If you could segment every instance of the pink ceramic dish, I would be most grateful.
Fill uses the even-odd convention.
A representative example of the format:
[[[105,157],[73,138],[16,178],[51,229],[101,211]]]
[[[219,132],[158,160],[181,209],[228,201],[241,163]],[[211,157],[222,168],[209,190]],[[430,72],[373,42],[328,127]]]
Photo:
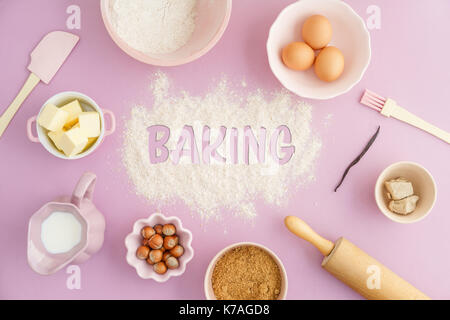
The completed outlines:
[[[274,260],[278,266],[281,274],[281,289],[277,300],[285,300],[287,295],[288,285],[288,280],[286,271],[283,264],[277,255],[272,251],[266,247],[262,245],[256,243],[250,242],[239,242],[231,245],[221,250],[211,261],[207,269],[204,280],[204,287],[205,295],[207,300],[217,300],[214,293],[212,285],[212,277],[215,266],[219,259],[227,252],[237,247],[244,246],[254,246],[259,248],[267,252]]]
[[[110,20],[111,6],[115,0],[102,0],[101,5],[102,17],[107,30],[114,42],[126,53],[137,60],[148,64],[160,66],[173,66],[185,64],[195,60],[208,52],[220,39],[226,29],[230,18],[232,5],[232,0],[198,0],[196,10],[197,10],[196,27],[191,38],[185,46],[172,53],[166,54],[147,54],[139,51],[131,47],[116,34]]]
[[[134,223],[133,230],[125,239],[125,245],[127,249],[126,259],[129,265],[135,268],[140,278],[147,279],[152,279],[158,282],[165,282],[171,277],[179,276],[183,274],[186,268],[187,263],[194,257],[194,251],[191,245],[192,239],[192,233],[183,227],[180,219],[173,216],[167,217],[159,213],[154,213],[148,218],[139,220]],[[142,243],[141,229],[145,226],[153,226],[157,224],[169,224],[169,223],[174,225],[176,227],[180,245],[184,246],[184,254],[179,259],[180,266],[177,269],[169,270],[163,275],[157,274],[147,262],[136,257],[136,250]]]
[[[86,172],[80,179],[73,193],[72,197],[64,197],[48,203],[30,217],[28,233],[28,248],[27,253],[29,266],[36,272],[43,275],[49,275],[54,273],[69,264],[78,264],[87,260],[102,247],[104,240],[105,224],[105,220],[102,214],[95,206],[92,200],[96,179],[96,175],[92,173]],[[41,239],[41,224],[55,211],[71,213],[80,223],[82,227],[82,235],[80,243],[67,252],[59,254],[54,254],[47,252]]]
[[[116,128],[116,120],[113,112],[105,109],[101,109],[99,105],[91,98],[81,93],[73,91],[68,91],[56,94],[46,101],[42,106],[38,115],[30,118],[27,122],[27,136],[30,141],[36,143],[41,143],[48,152],[61,159],[68,160],[74,160],[84,158],[92,153],[101,145],[104,140],[104,138],[114,133]],[[63,152],[57,149],[57,148],[48,136],[48,131],[39,125],[36,120],[46,105],[51,103],[59,107],[76,99],[79,101],[84,112],[85,111],[95,111],[100,115],[101,127],[101,132],[95,143],[91,147],[77,155],[70,157],[66,156]],[[105,119],[107,115],[110,120],[109,128],[106,128],[106,123]],[[33,133],[33,126],[36,126],[37,138]]]

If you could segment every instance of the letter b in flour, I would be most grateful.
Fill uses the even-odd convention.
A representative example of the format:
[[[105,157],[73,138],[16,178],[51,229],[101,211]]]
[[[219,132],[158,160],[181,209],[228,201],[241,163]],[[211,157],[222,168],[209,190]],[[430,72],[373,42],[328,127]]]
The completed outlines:
[[[168,141],[170,137],[170,130],[168,127],[161,125],[155,125],[148,128],[149,136],[149,152],[150,162],[153,164],[165,162],[169,156],[169,151],[165,145]],[[158,140],[158,133],[163,134]]]

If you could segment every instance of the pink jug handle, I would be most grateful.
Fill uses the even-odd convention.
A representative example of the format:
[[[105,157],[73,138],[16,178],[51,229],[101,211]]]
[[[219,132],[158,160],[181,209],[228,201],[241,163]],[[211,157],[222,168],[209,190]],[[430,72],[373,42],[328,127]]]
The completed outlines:
[[[27,136],[30,141],[33,142],[37,143],[40,142],[38,137],[35,137],[33,134],[33,129],[32,131],[33,125],[34,122],[35,124],[37,117],[38,116],[35,116],[28,119],[27,124]]]
[[[73,193],[71,201],[74,205],[80,208],[83,199],[87,199],[92,200],[96,181],[96,175],[90,172],[87,172],[83,174],[83,175],[80,179]]]
[[[105,125],[105,134],[104,132],[105,137],[110,135],[114,133],[116,129],[116,119],[114,113],[111,111],[106,109],[102,109],[102,111],[104,114],[104,115],[109,117],[110,119],[110,128],[108,129],[107,130]]]

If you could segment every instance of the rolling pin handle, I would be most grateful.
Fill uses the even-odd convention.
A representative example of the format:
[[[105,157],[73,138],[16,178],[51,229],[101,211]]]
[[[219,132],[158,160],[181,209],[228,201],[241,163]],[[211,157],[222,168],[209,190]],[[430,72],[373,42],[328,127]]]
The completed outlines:
[[[303,221],[297,217],[293,216],[287,216],[285,219],[285,224],[288,229],[294,234],[303,239],[309,242],[317,248],[324,256],[328,256],[334,248],[334,243],[322,237],[318,234],[308,225]]]

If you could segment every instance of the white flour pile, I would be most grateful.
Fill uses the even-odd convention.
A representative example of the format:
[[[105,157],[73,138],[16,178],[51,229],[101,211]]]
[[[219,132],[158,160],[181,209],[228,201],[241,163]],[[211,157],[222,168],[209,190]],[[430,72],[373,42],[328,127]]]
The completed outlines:
[[[197,0],[115,0],[112,5],[110,15],[112,25],[119,37],[136,50],[150,54],[161,54],[173,52],[185,45],[190,38],[195,28],[195,8]]]
[[[131,112],[131,116],[126,123],[122,153],[122,159],[128,174],[135,187],[136,193],[145,197],[157,205],[181,200],[203,218],[220,218],[221,214],[232,213],[238,216],[251,219],[256,215],[254,204],[256,199],[261,199],[270,204],[281,205],[287,202],[289,187],[298,187],[314,179],[313,171],[315,162],[321,148],[320,138],[313,133],[311,125],[312,117],[312,109],[310,105],[300,101],[284,90],[271,94],[259,90],[244,95],[233,91],[232,86],[227,80],[222,80],[218,85],[203,96],[193,96],[186,92],[180,92],[177,96],[169,95],[170,82],[166,75],[160,72],[155,75],[151,87],[154,100],[153,107],[135,106]],[[175,165],[170,159],[163,163],[150,164],[148,127],[154,125],[164,125],[171,129],[169,141],[166,145],[170,151],[174,149],[181,130],[185,125],[191,125],[194,129],[196,142],[201,155],[203,125],[211,127],[211,142],[216,141],[219,126],[239,128],[239,150],[242,150],[243,128],[249,124],[256,133],[261,126],[267,128],[268,140],[272,131],[280,125],[286,125],[291,131],[295,152],[289,163],[279,166],[266,155],[266,163],[258,163],[254,157],[248,166],[242,161],[243,152],[239,151],[239,160],[238,164],[212,162],[208,165],[204,164],[192,164],[190,157],[184,156],[179,164]],[[218,150],[222,155],[226,154],[227,137],[223,144]]]

